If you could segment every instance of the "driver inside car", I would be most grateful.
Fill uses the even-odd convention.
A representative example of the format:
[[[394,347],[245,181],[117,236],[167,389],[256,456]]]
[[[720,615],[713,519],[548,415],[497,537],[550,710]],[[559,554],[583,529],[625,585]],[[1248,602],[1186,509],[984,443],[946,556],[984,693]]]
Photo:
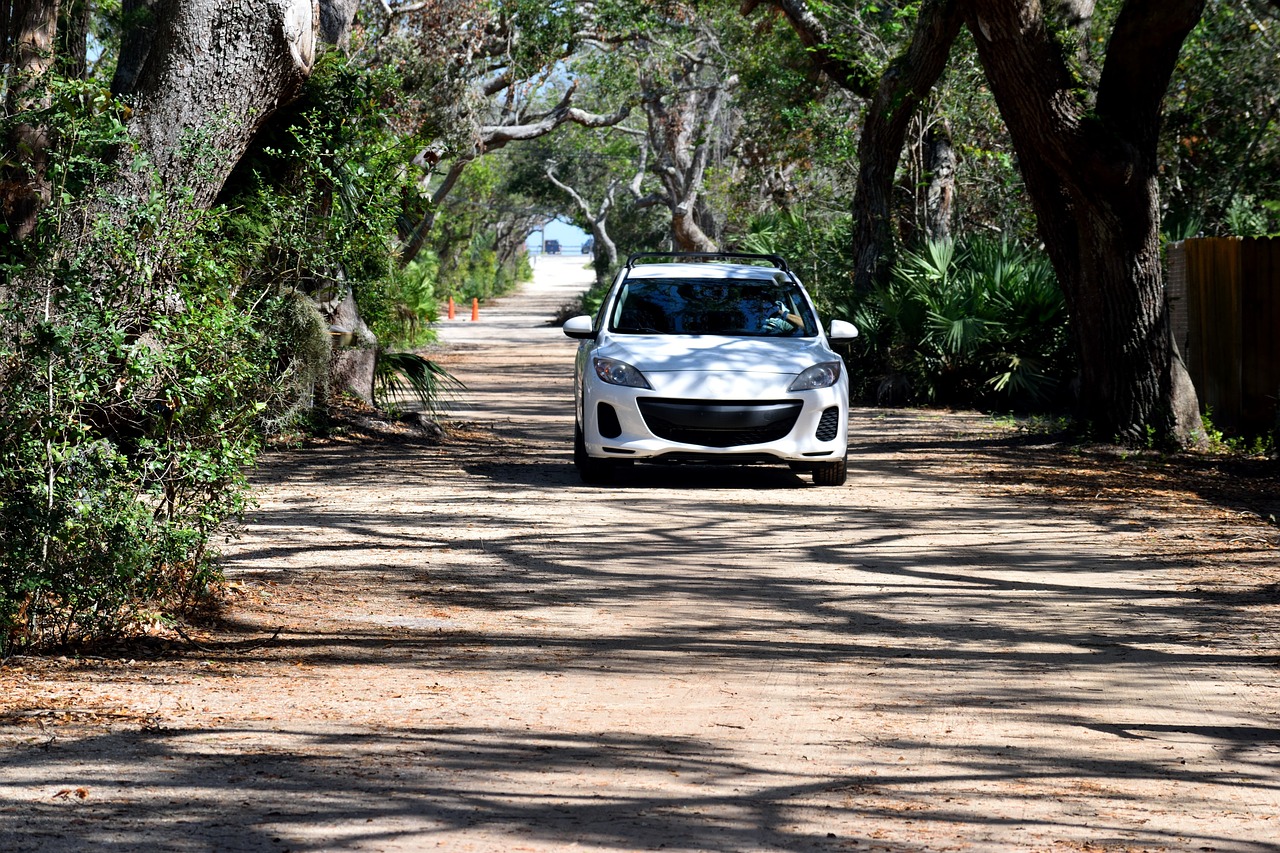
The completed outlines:
[[[763,325],[766,331],[775,334],[789,334],[797,328],[802,326],[804,321],[800,316],[790,311],[782,300],[774,302],[770,315]]]

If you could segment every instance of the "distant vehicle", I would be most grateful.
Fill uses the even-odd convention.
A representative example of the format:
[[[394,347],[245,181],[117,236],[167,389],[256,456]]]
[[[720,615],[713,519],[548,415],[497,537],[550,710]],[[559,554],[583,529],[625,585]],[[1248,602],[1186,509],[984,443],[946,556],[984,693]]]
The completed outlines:
[[[590,254],[593,252],[594,244],[594,237],[588,237],[581,245],[581,254]]]
[[[815,486],[840,486],[847,477],[848,380],[841,357],[828,344],[857,337],[854,325],[837,319],[824,331],[807,293],[782,259],[774,255],[671,253],[645,253],[629,257],[594,319],[586,315],[569,319],[563,333],[580,341],[575,370],[576,414],[574,461],[584,482],[606,482],[617,467],[635,462],[727,464],[780,463],[811,473]]]
[[[558,240],[545,240],[545,253],[549,255],[556,255],[561,253],[560,245]]]

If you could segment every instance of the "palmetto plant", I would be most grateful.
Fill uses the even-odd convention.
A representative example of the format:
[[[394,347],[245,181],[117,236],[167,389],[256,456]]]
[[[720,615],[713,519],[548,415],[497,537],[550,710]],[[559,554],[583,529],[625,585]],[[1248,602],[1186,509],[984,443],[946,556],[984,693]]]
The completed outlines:
[[[873,293],[858,313],[859,324],[878,348],[887,380],[896,391],[909,385],[912,397],[931,402],[965,404],[1036,405],[1049,400],[1070,368],[1065,304],[1051,267],[1044,255],[1007,240],[969,238],[959,243],[929,242],[918,251],[903,251],[890,281]]]
[[[375,365],[374,403],[383,408],[393,407],[397,398],[403,396],[412,396],[421,403],[425,411],[433,415],[440,414],[442,402],[453,392],[465,390],[465,385],[436,362],[414,353],[379,351]]]

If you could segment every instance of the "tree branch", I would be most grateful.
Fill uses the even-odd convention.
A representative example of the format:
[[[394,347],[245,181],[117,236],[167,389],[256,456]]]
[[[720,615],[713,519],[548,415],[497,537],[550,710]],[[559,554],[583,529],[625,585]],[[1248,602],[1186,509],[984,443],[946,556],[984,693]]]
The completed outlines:
[[[493,125],[480,127],[480,147],[482,151],[493,151],[513,141],[523,141],[537,138],[547,134],[566,123],[573,123],[590,128],[613,126],[625,120],[630,113],[630,105],[625,105],[614,114],[598,114],[567,106],[563,102],[536,122],[514,125]]]
[[[1203,13],[1206,0],[1126,0],[1114,25],[1098,87],[1097,112],[1108,125],[1120,129],[1128,139],[1153,144],[1158,133],[1161,107],[1183,43]]]
[[[568,194],[588,220],[594,220],[594,215],[585,199],[575,190],[571,187],[558,179],[555,174],[556,163],[552,161],[546,164],[545,169],[545,173],[552,184],[564,192]]]
[[[744,0],[738,9],[743,16],[749,16],[763,3],[773,6],[784,15],[804,46],[810,53],[814,64],[820,71],[847,91],[865,99],[873,97],[875,90],[875,79],[873,74],[866,68],[839,57],[835,52],[826,28],[804,0]]]

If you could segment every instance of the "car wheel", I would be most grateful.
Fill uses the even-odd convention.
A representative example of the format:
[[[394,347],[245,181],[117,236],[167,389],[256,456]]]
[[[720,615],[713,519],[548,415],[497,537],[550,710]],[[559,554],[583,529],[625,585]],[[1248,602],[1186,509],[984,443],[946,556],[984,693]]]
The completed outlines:
[[[612,482],[615,471],[614,465],[611,461],[597,459],[589,456],[586,451],[584,434],[580,424],[575,423],[574,453],[574,464],[580,477],[584,483],[595,485]]]
[[[834,462],[815,463],[812,468],[812,478],[815,486],[840,486],[846,483],[847,475],[847,457]]]

